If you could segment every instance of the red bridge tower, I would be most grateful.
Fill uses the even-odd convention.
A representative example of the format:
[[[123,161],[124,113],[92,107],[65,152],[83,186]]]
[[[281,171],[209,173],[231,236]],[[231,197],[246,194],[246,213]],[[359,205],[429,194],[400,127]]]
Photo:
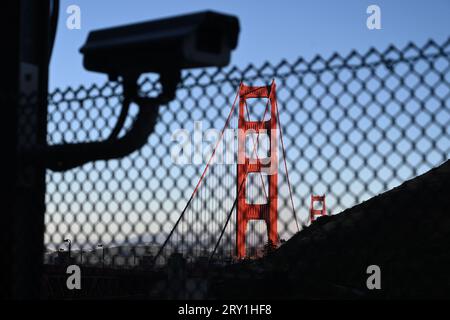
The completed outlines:
[[[311,195],[310,214],[310,222],[312,223],[316,218],[316,216],[326,216],[327,214],[325,200],[325,195]],[[321,209],[314,209],[314,203],[316,202],[321,202],[322,204]]]
[[[264,220],[266,223],[268,238],[274,245],[278,245],[277,220],[278,180],[277,123],[276,88],[275,81],[269,86],[254,87],[241,84],[239,92],[238,153],[237,178],[237,205],[236,212],[237,216],[236,221],[236,253],[238,258],[242,258],[246,256],[246,237],[247,225],[249,220]],[[246,198],[247,179],[249,173],[259,173],[262,175],[263,172],[268,175],[269,182],[267,200],[265,204],[255,204],[247,203]],[[249,158],[246,154],[246,137],[249,130],[253,133],[258,135],[254,144],[258,143],[259,133],[264,132],[269,137],[270,144],[266,159],[258,159]],[[263,98],[269,99],[270,105],[270,120],[255,121],[245,120],[245,113],[247,109],[246,99]],[[258,146],[255,146],[257,151]]]

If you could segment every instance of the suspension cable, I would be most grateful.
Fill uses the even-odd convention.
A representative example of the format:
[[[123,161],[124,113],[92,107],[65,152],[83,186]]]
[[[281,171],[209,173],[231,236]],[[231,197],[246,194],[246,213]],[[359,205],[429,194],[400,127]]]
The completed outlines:
[[[192,200],[197,192],[202,181],[205,176],[207,171],[216,152],[217,148],[221,141],[225,131],[226,127],[227,127],[234,110],[237,99],[239,95],[239,90],[237,90],[235,98],[232,107],[223,128],[221,132],[220,136],[210,157],[200,178],[192,194],[183,210],[165,241],[158,251],[154,259],[155,262],[162,252],[180,222],[184,215]]]

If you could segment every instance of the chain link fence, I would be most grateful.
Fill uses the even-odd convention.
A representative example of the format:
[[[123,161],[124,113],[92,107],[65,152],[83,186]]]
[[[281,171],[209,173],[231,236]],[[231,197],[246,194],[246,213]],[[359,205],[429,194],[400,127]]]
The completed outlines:
[[[45,262],[48,268],[67,263],[68,238],[71,242],[71,260],[86,267],[116,270],[122,277],[134,270],[154,270],[146,296],[177,298],[178,287],[169,280],[186,276],[154,265],[154,257],[171,231],[189,199],[205,166],[205,161],[188,161],[182,164],[173,163],[173,151],[177,143],[173,133],[183,128],[193,136],[197,122],[204,129],[223,129],[240,81],[254,85],[267,85],[274,79],[277,84],[277,97],[295,213],[290,202],[286,173],[280,160],[278,194],[278,230],[281,241],[288,240],[297,232],[296,221],[303,227],[310,224],[311,195],[325,195],[327,215],[335,215],[442,164],[450,156],[450,39],[440,43],[430,41],[421,46],[411,43],[400,49],[392,46],[383,51],[372,49],[364,53],[353,51],[346,56],[335,54],[328,58],[317,56],[308,62],[303,59],[238,68],[212,69],[184,73],[175,100],[160,108],[158,122],[146,146],[123,159],[94,162],[63,173],[47,172],[45,252]],[[113,81],[99,86],[58,89],[49,95],[48,144],[95,141],[107,138],[119,116],[121,100],[121,86]],[[202,259],[209,255],[226,218],[227,209],[236,196],[236,164],[210,170],[211,182],[200,206],[215,203],[207,217],[193,217],[177,232],[180,236],[192,234],[188,240],[196,255],[180,252],[188,261],[174,257],[172,249],[165,261],[184,268],[191,275],[202,270]],[[258,222],[249,226],[249,256],[254,257],[267,253],[265,225]],[[221,260],[233,263],[234,250],[233,235],[234,223],[231,219],[229,237],[222,238]],[[153,95],[160,89],[156,79],[147,78],[140,81],[143,94]],[[206,296],[207,285],[194,276],[187,276],[195,288],[196,297]],[[137,109],[132,109],[126,124],[129,128]],[[191,226],[199,223],[215,226],[211,227],[198,226],[200,231]],[[166,292],[161,288],[168,283],[171,289]]]

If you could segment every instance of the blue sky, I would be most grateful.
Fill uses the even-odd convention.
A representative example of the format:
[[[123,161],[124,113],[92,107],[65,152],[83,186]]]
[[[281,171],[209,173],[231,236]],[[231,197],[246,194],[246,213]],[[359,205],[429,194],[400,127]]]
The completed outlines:
[[[318,0],[282,0],[278,1],[254,0],[167,0],[163,1],[149,0],[109,1],[104,0],[86,1],[62,0],[59,27],[50,68],[50,91],[68,86],[89,85],[93,83],[104,83],[107,79],[105,75],[85,71],[82,66],[82,55],[78,52],[91,30],[209,9],[236,15],[240,18],[241,30],[238,47],[233,53],[231,64],[242,68],[252,63],[258,67],[267,61],[275,64],[284,59],[293,62],[299,57],[309,60],[318,54],[326,58],[337,52],[344,56],[353,50],[363,53],[373,46],[382,51],[391,44],[401,48],[411,41],[421,47],[430,38],[441,44],[450,36],[450,0],[415,1],[397,0],[383,1],[348,0],[344,1]],[[109,196],[104,202],[91,197],[83,205],[108,203],[121,191],[101,192],[105,187],[95,187],[89,192],[64,192],[60,174],[53,174],[54,182],[48,184],[48,193],[53,195],[53,201],[47,207],[49,213],[71,211],[81,226],[84,213],[96,221],[113,214],[102,208],[64,208],[84,201],[69,201],[66,197],[95,196],[102,199]],[[364,172],[355,172],[359,157],[353,156],[350,168],[342,169],[341,181],[325,172],[321,182],[314,185],[316,193],[327,192],[326,184],[331,184],[335,197],[341,197],[340,202],[349,207],[362,200],[350,197],[344,189],[345,183],[355,195],[360,193],[362,186],[353,180],[356,173],[368,181],[372,179],[370,191],[374,194],[392,187],[412,176],[411,168],[402,167],[396,173],[396,177],[385,186],[376,185],[377,180]],[[301,218],[306,220],[311,181],[315,180],[309,167],[314,162],[307,163],[308,159],[288,161],[291,177],[300,182],[293,199]],[[142,190],[140,195],[148,211],[139,219],[152,231],[155,224],[153,213],[158,211],[160,200],[155,195],[159,186],[158,178],[148,175],[150,190]],[[367,8],[371,3],[381,7],[382,30],[369,31],[366,26]],[[70,30],[66,28],[66,8],[73,3],[81,8],[81,30]],[[397,142],[396,149],[414,164],[418,158],[402,140]],[[301,110],[297,114],[298,123],[306,123],[303,130],[307,137],[313,129]],[[104,183],[96,175],[98,171],[85,169],[88,174],[87,182]],[[303,107],[307,110],[316,110],[316,101],[304,100]],[[391,176],[385,164],[379,168],[377,175],[384,177]],[[449,150],[450,140],[444,138],[439,141],[441,150]],[[298,100],[279,107],[293,110],[298,107]],[[84,169],[66,173],[63,180],[68,181]],[[426,123],[426,114],[418,113],[415,119],[419,124]],[[97,223],[95,229],[89,235],[102,234],[101,224]],[[395,105],[383,105],[387,114],[396,110]],[[343,142],[340,149],[345,155],[351,148]],[[156,156],[147,165],[155,168],[159,166]],[[390,136],[389,122],[383,120],[382,126]],[[349,104],[350,116],[363,123],[364,119],[352,114],[352,108]],[[361,145],[357,155],[365,155],[367,150]],[[448,123],[449,112],[443,114],[442,123]],[[150,144],[160,142],[154,134],[150,139]],[[76,233],[77,224],[71,224],[69,232]],[[425,150],[425,144],[419,142],[416,147],[420,150]],[[281,122],[288,125],[289,118],[280,116]],[[339,158],[327,153],[326,157],[340,162]],[[441,153],[430,162],[439,164]],[[176,219],[180,210],[169,209]],[[331,194],[329,204],[332,208],[336,202]],[[288,158],[296,159],[297,154],[288,152]],[[298,172],[305,172],[304,180],[298,178]],[[361,196],[366,200],[370,195],[366,190]],[[419,168],[420,174],[429,168],[425,166]],[[357,136],[348,135],[350,140],[357,141]],[[279,193],[287,196],[287,191],[284,187]],[[305,135],[299,134],[296,141],[304,139]],[[366,128],[373,142],[371,128]],[[385,153],[384,146],[381,142],[378,147]],[[292,212],[287,212],[286,217],[291,218]],[[296,134],[287,130],[287,136]],[[170,139],[170,133],[166,133],[165,138]],[[174,172],[179,168],[169,166]],[[340,135],[333,135],[338,141]],[[184,107],[190,108],[189,101]],[[169,200],[163,204],[171,205]],[[403,120],[397,116],[396,121]],[[88,227],[89,222],[82,225]]]
[[[326,57],[335,52],[346,54],[353,49],[363,52],[372,46],[382,50],[392,43],[401,47],[409,41],[413,41],[420,45],[430,38],[440,42],[449,36],[450,24],[450,1],[446,0],[419,1],[393,0],[350,0],[342,1],[320,0],[282,0],[278,1],[256,0],[239,1],[235,0],[130,0],[126,1],[90,0],[62,0],[58,32],[50,69],[50,91],[57,87],[76,86],[80,84],[101,83],[106,80],[106,76],[86,71],[82,68],[82,57],[78,50],[85,41],[90,30],[154,19],[162,17],[210,9],[239,16],[241,26],[241,32],[238,47],[232,58],[232,64],[243,66],[252,63],[259,65],[266,61],[276,63],[283,59],[294,60],[300,56],[307,59],[319,54]],[[366,27],[366,7],[371,4],[376,4],[381,7],[382,29],[369,31]],[[67,7],[74,4],[81,8],[81,30],[70,30],[66,28]]]

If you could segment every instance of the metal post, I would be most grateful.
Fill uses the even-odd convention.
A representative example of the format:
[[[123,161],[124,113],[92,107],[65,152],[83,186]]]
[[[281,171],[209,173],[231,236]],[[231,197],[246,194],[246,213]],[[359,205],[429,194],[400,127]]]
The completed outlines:
[[[45,199],[45,164],[36,159],[27,159],[23,156],[26,152],[44,149],[47,143],[46,130],[47,106],[49,22],[49,1],[20,0],[5,0],[0,3],[0,10],[3,14],[0,20],[0,30],[2,37],[2,57],[0,61],[0,103],[2,107],[1,128],[5,128],[6,134],[2,135],[2,154],[5,176],[2,180],[5,199],[1,222],[3,226],[0,238],[0,244],[5,260],[1,267],[1,296],[8,299],[35,299],[40,298],[43,256]]]
[[[68,251],[69,261],[70,263],[71,255],[71,241],[70,239],[66,239],[63,241],[68,243]]]
[[[98,244],[97,246],[102,248],[102,268],[104,268],[104,248],[103,244]]]

